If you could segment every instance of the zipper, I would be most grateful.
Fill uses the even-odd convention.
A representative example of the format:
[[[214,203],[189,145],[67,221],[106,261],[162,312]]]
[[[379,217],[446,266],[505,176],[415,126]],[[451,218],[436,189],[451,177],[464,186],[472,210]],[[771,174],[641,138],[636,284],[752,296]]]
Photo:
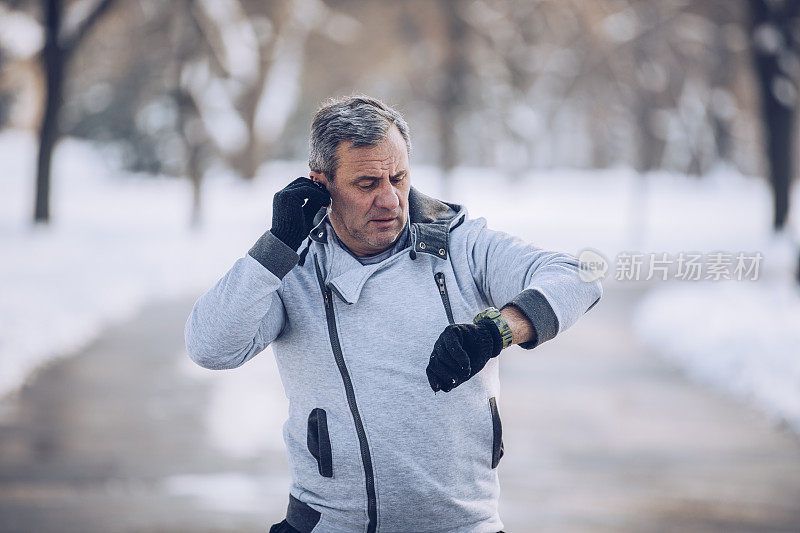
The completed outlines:
[[[434,276],[435,281],[436,281],[443,304],[444,305],[448,320],[450,324],[454,324],[454,319],[446,286],[445,281],[445,274],[442,272],[437,272]]]
[[[349,406],[355,425],[359,442],[360,450],[366,481],[366,488],[368,500],[368,533],[376,532],[377,515],[374,476],[371,456],[362,420],[356,402],[352,381],[344,361],[336,324],[331,290],[325,287],[317,257],[315,253],[314,258],[317,277],[323,296],[325,307],[328,331],[335,360],[343,381]]]

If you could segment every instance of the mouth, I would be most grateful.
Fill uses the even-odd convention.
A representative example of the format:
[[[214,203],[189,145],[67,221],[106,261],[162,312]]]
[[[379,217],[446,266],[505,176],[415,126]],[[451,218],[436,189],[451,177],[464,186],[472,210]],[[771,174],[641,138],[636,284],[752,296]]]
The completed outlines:
[[[382,228],[391,227],[395,221],[396,221],[397,217],[391,217],[393,218],[381,219],[373,219],[369,221],[377,226]]]

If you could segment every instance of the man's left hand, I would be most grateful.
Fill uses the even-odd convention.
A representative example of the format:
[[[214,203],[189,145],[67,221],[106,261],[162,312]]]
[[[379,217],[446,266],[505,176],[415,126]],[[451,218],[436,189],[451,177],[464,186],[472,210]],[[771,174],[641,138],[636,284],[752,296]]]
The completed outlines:
[[[482,369],[490,358],[497,356],[502,349],[502,339],[497,325],[491,319],[485,318],[474,324],[452,324],[446,327],[435,343],[426,372],[429,383],[433,391],[441,390],[447,392],[468,380]]]

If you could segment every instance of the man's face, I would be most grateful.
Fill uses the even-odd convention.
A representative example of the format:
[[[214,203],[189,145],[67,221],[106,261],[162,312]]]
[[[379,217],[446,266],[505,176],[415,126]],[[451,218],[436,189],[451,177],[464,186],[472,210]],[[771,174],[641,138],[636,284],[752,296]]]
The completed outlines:
[[[358,256],[373,255],[389,248],[403,231],[408,219],[408,199],[410,184],[408,152],[404,141],[396,126],[391,126],[385,139],[377,145],[352,148],[350,142],[343,142],[338,146],[339,164],[333,183],[323,173],[311,172],[311,178],[324,184],[328,189],[331,197],[330,220],[336,233],[345,245]]]

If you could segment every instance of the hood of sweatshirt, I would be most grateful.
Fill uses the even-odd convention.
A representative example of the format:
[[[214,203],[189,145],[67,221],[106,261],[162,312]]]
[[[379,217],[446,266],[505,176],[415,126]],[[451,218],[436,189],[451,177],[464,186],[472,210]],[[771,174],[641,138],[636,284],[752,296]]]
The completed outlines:
[[[458,204],[437,200],[422,193],[412,186],[409,192],[409,215],[411,230],[411,241],[409,247],[382,261],[371,265],[363,265],[345,250],[329,235],[326,222],[328,218],[327,208],[321,208],[315,216],[314,227],[309,234],[309,238],[315,243],[325,282],[346,304],[353,304],[357,302],[363,287],[372,274],[389,266],[405,253],[409,253],[412,259],[416,259],[416,254],[429,254],[445,261],[448,256],[448,237],[451,230],[463,222],[466,214],[465,208]]]

